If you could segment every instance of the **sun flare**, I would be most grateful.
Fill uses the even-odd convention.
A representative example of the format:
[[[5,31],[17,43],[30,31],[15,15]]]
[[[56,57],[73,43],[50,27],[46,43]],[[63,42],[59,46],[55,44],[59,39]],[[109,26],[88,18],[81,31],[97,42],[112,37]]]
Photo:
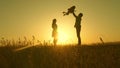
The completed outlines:
[[[70,36],[66,34],[65,31],[59,31],[58,34],[58,44],[66,44],[68,41],[69,37]]]

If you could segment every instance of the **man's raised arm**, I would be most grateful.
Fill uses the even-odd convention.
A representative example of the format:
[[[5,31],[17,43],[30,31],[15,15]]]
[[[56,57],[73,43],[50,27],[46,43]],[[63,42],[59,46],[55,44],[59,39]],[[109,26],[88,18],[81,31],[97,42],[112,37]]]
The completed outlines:
[[[76,18],[77,17],[75,13],[73,11],[73,16]]]

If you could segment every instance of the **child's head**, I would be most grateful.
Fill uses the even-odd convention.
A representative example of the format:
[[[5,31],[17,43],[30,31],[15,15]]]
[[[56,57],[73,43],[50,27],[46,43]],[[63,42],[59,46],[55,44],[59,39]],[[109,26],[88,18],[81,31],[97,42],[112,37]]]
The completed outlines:
[[[73,13],[75,10],[75,6],[73,6],[69,8],[68,11],[69,13]]]
[[[73,6],[70,8],[74,9],[77,7]]]

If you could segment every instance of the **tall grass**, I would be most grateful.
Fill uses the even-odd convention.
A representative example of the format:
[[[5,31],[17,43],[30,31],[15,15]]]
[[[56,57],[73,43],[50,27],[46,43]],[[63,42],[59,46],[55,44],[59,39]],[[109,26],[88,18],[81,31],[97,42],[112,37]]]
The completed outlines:
[[[0,46],[22,46],[35,45],[51,45],[53,44],[49,42],[51,41],[45,41],[45,39],[42,43],[41,41],[36,39],[35,36],[32,36],[32,39],[27,39],[27,37],[25,36],[22,38],[18,38],[18,40],[13,40],[15,39],[9,40],[3,37],[0,39]],[[22,39],[24,40],[21,40]]]
[[[82,46],[34,46],[18,51],[14,51],[14,46],[6,47],[0,47],[0,68],[119,68],[120,60],[120,43],[108,43],[106,44],[97,44],[89,46],[86,45]]]
[[[36,39],[33,35],[31,40],[30,40],[25,37],[22,37],[25,39],[23,40],[22,41],[20,37],[17,41],[12,40],[8,40],[4,38],[1,38],[0,43],[2,47],[0,47],[0,68],[119,68],[120,66],[120,42],[113,42],[107,43],[101,44],[103,43],[87,45],[77,46],[72,45],[64,46],[48,46],[52,44],[50,44],[44,41],[42,44],[41,41],[37,40]],[[29,46],[31,47],[21,50],[14,50],[17,49],[21,48]],[[39,44],[39,46],[34,46],[37,41]],[[30,46],[31,45],[33,46]]]

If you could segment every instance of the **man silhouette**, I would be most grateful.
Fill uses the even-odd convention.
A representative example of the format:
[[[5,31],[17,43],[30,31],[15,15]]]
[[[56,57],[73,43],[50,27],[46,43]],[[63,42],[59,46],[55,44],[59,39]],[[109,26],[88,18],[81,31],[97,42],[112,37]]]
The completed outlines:
[[[57,28],[57,23],[56,25],[57,20],[55,19],[53,19],[52,23],[52,27],[53,31],[52,32],[52,37],[54,38],[53,42],[55,46],[57,43],[57,35],[58,37]]]
[[[81,22],[83,14],[84,13],[79,13],[78,17],[73,11],[73,15],[75,18],[76,19],[74,27],[76,28],[76,30],[78,41],[78,45],[81,45],[81,43],[80,33],[81,29]]]

